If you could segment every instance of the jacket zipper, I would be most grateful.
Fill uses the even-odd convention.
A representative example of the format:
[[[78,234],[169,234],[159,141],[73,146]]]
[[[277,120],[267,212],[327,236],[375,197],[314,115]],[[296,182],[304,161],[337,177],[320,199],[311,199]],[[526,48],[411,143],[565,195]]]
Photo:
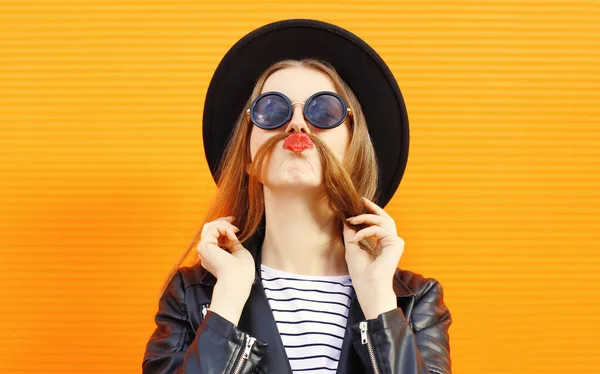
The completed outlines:
[[[209,304],[204,304],[203,303],[201,312],[202,314],[202,318],[204,319],[208,310],[209,306]]]
[[[247,335],[244,337],[245,347],[243,352],[240,356],[234,370],[234,374],[239,374],[243,366],[243,365],[249,356],[251,349],[257,339],[253,337]]]
[[[376,358],[373,350],[372,343],[370,337],[367,332],[367,321],[361,321],[359,325],[359,326],[361,330],[361,341],[362,345],[367,344],[367,348],[368,352],[374,372],[374,374],[378,374],[380,373],[379,369],[377,365]]]

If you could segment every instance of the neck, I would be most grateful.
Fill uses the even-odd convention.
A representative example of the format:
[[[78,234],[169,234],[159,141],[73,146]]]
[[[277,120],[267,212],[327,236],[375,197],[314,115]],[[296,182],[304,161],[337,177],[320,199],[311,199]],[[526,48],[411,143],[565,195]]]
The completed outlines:
[[[342,238],[336,234],[334,214],[328,208],[324,195],[302,195],[294,191],[272,191],[265,187],[265,214],[266,224],[265,235],[261,251],[261,261],[264,265],[287,272],[306,275],[349,275],[345,259],[345,249]]]

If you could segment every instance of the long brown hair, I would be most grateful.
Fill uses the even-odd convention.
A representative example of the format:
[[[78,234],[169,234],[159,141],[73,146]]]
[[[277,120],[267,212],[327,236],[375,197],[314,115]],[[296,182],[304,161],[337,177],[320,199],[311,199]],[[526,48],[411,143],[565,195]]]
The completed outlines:
[[[312,68],[325,74],[331,79],[338,94],[342,96],[352,110],[351,140],[342,164],[325,143],[318,137],[311,134],[307,134],[313,141],[319,154],[322,165],[327,202],[337,222],[336,229],[339,236],[343,238],[343,224],[347,218],[367,212],[359,197],[363,196],[373,201],[377,197],[378,165],[374,148],[370,139],[365,118],[357,98],[331,65],[323,61],[312,59],[302,60],[283,60],[272,65],[260,76],[243,110],[239,116],[216,173],[217,192],[200,228],[187,249],[170,272],[162,288],[163,293],[175,273],[186,261],[191,259],[190,265],[199,264],[200,260],[195,250],[201,238],[201,233],[203,224],[225,216],[237,217],[233,224],[241,230],[236,234],[239,241],[244,242],[256,232],[264,215],[264,194],[260,178],[264,161],[268,158],[277,143],[291,134],[287,133],[279,133],[271,137],[260,147],[251,163],[250,148],[249,143],[252,124],[245,115],[252,102],[260,93],[267,78],[277,70],[296,67]],[[358,243],[373,256],[376,242],[373,238],[365,238]],[[345,223],[357,231],[368,226],[363,224],[356,225]],[[226,249],[226,243],[220,246]]]

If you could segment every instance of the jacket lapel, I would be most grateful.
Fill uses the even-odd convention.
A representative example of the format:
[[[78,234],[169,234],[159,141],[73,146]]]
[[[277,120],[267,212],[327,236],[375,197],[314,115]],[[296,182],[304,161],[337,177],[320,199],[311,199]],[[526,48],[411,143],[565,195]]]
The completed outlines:
[[[260,275],[261,253],[260,249],[265,236],[261,230],[255,237],[251,238],[245,246],[251,253],[254,257],[256,266],[255,277],[248,299],[242,312],[238,326],[240,330],[244,331],[268,344],[267,352],[261,361],[259,366],[264,373],[292,374],[292,370],[275,321],[263,287]]]

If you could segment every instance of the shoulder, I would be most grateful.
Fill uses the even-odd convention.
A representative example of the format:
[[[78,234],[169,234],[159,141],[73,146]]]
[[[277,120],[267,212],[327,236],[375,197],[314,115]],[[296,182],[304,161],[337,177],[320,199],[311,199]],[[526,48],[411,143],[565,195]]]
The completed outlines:
[[[207,286],[212,286],[216,283],[216,279],[213,274],[212,274],[198,263],[190,266],[183,266],[179,268],[177,272],[182,282],[182,286],[185,288],[202,285]]]
[[[408,270],[397,268],[394,277],[394,286],[397,293],[402,292],[406,294],[415,294],[416,300],[420,300],[426,294],[436,293],[443,297],[443,289],[439,281],[435,278],[427,277],[422,274]]]
[[[216,278],[209,271],[202,267],[203,266],[199,263],[193,265],[180,267],[174,275],[170,283],[176,283],[180,287],[186,290],[191,287],[205,286],[210,287],[214,286],[216,282]]]
[[[397,269],[394,278],[394,287],[406,288],[405,295],[409,295],[414,298],[413,303],[406,308],[411,317],[411,321],[414,331],[419,331],[429,326],[443,321],[449,325],[452,321],[449,309],[444,301],[444,292],[442,286],[438,280],[409,270]]]
[[[193,331],[196,331],[204,317],[207,309],[210,304],[213,292],[211,284],[211,277],[214,278],[211,274],[198,263],[191,266],[183,266],[178,268],[173,274],[163,294],[159,303],[159,314],[170,317],[178,315],[182,321],[189,323]]]
[[[172,275],[167,284],[163,297],[175,298],[184,303],[194,302],[200,300],[207,301],[212,293],[211,289],[214,285],[216,281],[215,277],[198,263],[190,266],[183,266],[178,268]]]
[[[214,285],[216,278],[198,263],[190,266],[185,266],[179,267],[170,280],[166,292],[167,293],[177,297],[179,301],[185,304],[189,307],[195,307],[199,303],[206,303],[210,302]]]

